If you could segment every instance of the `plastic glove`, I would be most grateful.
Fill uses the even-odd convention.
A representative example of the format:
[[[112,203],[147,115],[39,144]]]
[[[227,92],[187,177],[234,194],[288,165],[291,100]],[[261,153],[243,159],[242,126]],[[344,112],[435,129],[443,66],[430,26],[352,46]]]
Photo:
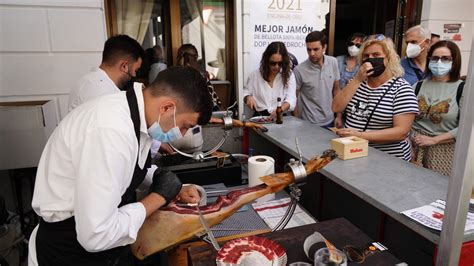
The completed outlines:
[[[170,203],[177,196],[180,191],[182,186],[181,182],[176,175],[170,171],[162,171],[158,169],[154,172],[153,177],[153,181],[150,187],[150,192],[154,192],[162,196],[166,200],[166,204]]]

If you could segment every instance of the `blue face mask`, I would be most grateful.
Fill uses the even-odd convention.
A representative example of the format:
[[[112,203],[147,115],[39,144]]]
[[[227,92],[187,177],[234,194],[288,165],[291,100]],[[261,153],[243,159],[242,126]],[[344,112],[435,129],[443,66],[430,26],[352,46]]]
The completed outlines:
[[[160,115],[157,122],[153,123],[148,129],[148,132],[150,136],[154,139],[163,143],[166,143],[174,141],[183,137],[179,128],[176,124],[176,120],[175,113],[176,109],[175,107],[173,115],[174,119],[174,127],[167,132],[165,134],[162,129],[159,123],[161,118],[161,113]]]
[[[448,74],[450,71],[452,67],[452,62],[443,63],[441,60],[436,61],[438,62],[434,62],[430,61],[428,66],[434,76],[438,77],[442,77]]]

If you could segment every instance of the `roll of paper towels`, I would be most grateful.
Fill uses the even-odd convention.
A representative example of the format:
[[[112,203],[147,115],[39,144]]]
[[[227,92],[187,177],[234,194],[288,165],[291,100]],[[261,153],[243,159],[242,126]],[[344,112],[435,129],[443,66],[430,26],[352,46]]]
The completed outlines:
[[[275,162],[273,158],[269,156],[265,156],[261,155],[262,156],[253,156],[248,159],[248,177],[249,187],[256,186],[263,183],[259,178],[259,177],[272,174],[274,173],[274,166]],[[256,202],[263,202],[274,199],[275,197],[274,193],[260,198]]]

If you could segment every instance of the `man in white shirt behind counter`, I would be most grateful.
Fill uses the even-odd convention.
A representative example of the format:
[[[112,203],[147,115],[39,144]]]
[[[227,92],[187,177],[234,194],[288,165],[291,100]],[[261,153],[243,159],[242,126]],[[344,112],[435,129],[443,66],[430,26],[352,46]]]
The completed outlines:
[[[80,79],[70,93],[69,98],[69,105],[68,110],[69,112],[83,103],[101,96],[118,92],[125,89],[135,76],[142,63],[142,59],[144,55],[144,51],[140,44],[132,38],[126,35],[116,35],[111,37],[105,42],[102,57],[102,61],[99,67],[95,68]],[[154,141],[151,150],[153,158],[160,151],[166,154],[175,154],[169,144],[163,144],[158,141]]]
[[[33,209],[42,219],[31,235],[29,245],[29,265],[129,265],[134,261],[128,245],[134,242],[145,218],[162,206],[175,199],[195,203],[199,202],[199,194],[194,186],[182,186],[174,173],[156,170],[153,174],[148,169],[151,163],[149,151],[153,139],[163,142],[168,142],[182,137],[188,129],[198,124],[203,125],[209,122],[212,112],[212,103],[207,87],[206,81],[196,69],[178,67],[162,71],[150,86],[107,95],[85,103],[76,108],[65,117],[53,132],[44,149],[38,167],[32,203]],[[150,186],[150,194],[138,202],[133,199],[136,188]]]
[[[87,101],[96,98],[100,96],[121,91],[130,80],[136,76],[136,72],[140,68],[144,54],[144,50],[137,41],[126,35],[117,35],[110,38],[105,42],[102,57],[102,61],[99,67],[94,69],[80,79],[76,86],[72,89],[70,94],[68,112]]]

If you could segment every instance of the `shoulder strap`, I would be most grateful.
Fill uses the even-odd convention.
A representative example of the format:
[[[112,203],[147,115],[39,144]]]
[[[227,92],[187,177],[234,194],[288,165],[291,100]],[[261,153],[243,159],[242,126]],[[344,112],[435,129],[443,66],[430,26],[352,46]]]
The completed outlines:
[[[140,142],[140,121],[138,105],[137,99],[134,91],[133,88],[132,89],[128,89],[126,92],[127,102],[128,102],[132,120],[134,125],[134,128],[135,132],[138,142]]]
[[[387,88],[384,92],[382,96],[381,96],[376,104],[372,110],[368,118],[364,128],[363,131],[367,131],[365,130],[369,127],[368,126],[373,114],[383,98],[384,98],[387,93],[393,86],[398,80],[399,78],[397,77]]]
[[[460,83],[457,89],[456,100],[458,105],[459,105],[461,97],[463,92],[463,88],[464,88],[465,83],[464,81]]]
[[[459,121],[460,115],[460,110],[459,106],[461,97],[463,92],[463,88],[464,88],[465,83],[464,81],[462,82],[458,85],[456,96],[456,100],[458,107],[458,113],[457,117]]]
[[[422,81],[418,81],[415,88],[415,95],[419,95],[418,94],[421,88],[423,81],[421,80]]]
[[[151,155],[149,151],[143,170],[138,165],[138,155],[134,170],[134,171],[130,185],[122,196],[119,206],[120,207],[126,204],[136,201],[136,196],[135,191],[138,187],[143,181],[147,172],[147,170],[151,165]],[[137,99],[135,92],[133,88],[126,90],[126,96],[130,111],[132,121],[134,125],[134,129],[138,143],[138,147],[140,144],[140,120],[138,104]]]

